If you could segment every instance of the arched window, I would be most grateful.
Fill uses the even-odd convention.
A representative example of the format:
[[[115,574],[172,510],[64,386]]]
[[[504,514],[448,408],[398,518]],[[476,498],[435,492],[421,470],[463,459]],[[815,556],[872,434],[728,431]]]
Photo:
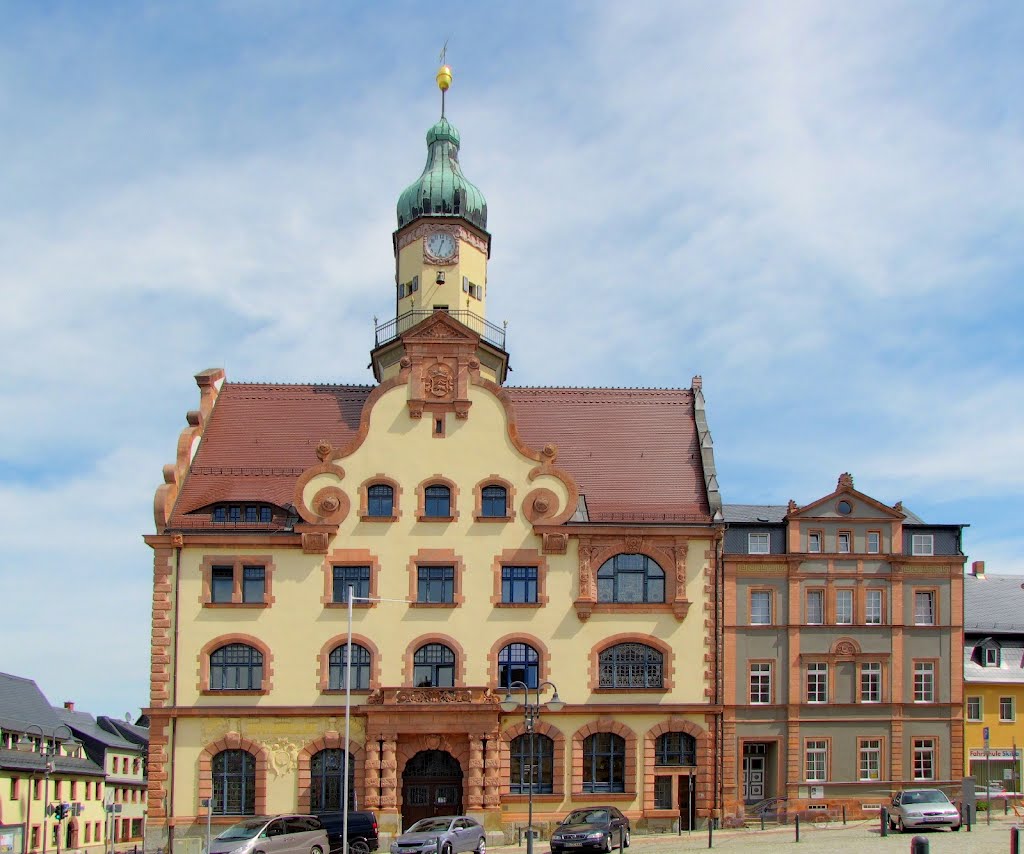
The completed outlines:
[[[355,789],[354,781],[355,765],[351,756],[346,763],[346,751],[339,749],[326,749],[318,752],[311,758],[310,811],[315,812],[342,811],[344,785],[343,770],[347,763],[348,783],[348,809],[355,809]]]
[[[212,762],[213,788],[213,813],[220,815],[255,815],[255,758],[243,749],[224,750],[215,755]]]
[[[455,655],[449,647],[439,643],[431,643],[421,647],[414,653],[414,663],[413,684],[417,687],[454,687]]]
[[[594,733],[583,740],[583,792],[625,792],[625,739],[613,733]]]
[[[534,793],[553,793],[553,764],[554,744],[551,738],[542,734],[533,733],[532,755],[530,733],[515,737],[510,743],[510,793],[515,794],[527,794],[532,781]],[[531,782],[531,768],[534,776]]]
[[[655,561],[643,554],[619,554],[611,558],[602,565],[598,572],[598,602],[635,603],[660,603],[665,601],[665,573]]]
[[[600,688],[663,688],[663,654],[655,648],[639,643],[623,643],[608,648],[600,653],[599,660]]]
[[[361,645],[352,643],[351,686],[352,690],[369,690],[370,670],[371,657],[369,651]],[[333,649],[329,656],[329,674],[328,689],[333,690],[343,690],[345,686],[346,660],[347,644],[342,644]]]
[[[655,764],[661,766],[696,766],[696,741],[694,737],[684,732],[670,732],[663,734],[657,738],[655,748],[656,757]]]
[[[394,515],[394,490],[392,486],[385,484],[372,484],[367,491],[367,516],[372,517],[390,517]]]
[[[507,492],[504,486],[491,485],[483,488],[481,492],[481,515],[484,517],[505,517],[508,515],[507,508]]]
[[[424,494],[425,504],[424,509],[426,517],[446,518],[451,516],[451,495],[449,487],[437,484],[426,487]]]
[[[263,673],[263,654],[258,650],[245,644],[235,643],[218,648],[210,655],[210,680],[209,689],[217,691],[244,690],[258,690],[262,689]]]
[[[517,642],[508,645],[501,649],[498,658],[498,682],[500,688],[508,688],[514,681],[522,682],[532,689],[538,686],[539,658],[537,651],[526,643]]]

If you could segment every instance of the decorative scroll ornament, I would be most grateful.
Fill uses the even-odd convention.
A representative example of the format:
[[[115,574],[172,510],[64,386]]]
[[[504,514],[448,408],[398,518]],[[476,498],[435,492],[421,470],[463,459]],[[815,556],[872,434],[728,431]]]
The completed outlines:
[[[325,439],[320,439],[315,448],[316,455],[321,462],[326,461],[330,456],[333,450],[331,443]]]

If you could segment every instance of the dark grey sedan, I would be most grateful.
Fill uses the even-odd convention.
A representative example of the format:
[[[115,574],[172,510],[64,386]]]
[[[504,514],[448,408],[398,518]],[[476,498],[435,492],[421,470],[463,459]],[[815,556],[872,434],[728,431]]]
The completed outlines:
[[[557,827],[550,837],[551,854],[559,854],[568,849],[594,849],[609,853],[613,847],[630,847],[630,822],[615,806],[599,806],[572,811]]]
[[[465,816],[442,816],[422,819],[414,824],[391,843],[390,854],[432,854],[440,848],[442,854],[458,854],[471,851],[477,854],[486,854],[486,837],[484,829],[475,819]]]

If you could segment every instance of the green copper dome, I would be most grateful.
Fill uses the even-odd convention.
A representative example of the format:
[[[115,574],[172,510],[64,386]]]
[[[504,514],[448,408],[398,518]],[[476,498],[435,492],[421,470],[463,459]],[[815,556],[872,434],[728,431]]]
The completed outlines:
[[[427,133],[428,157],[421,177],[402,192],[397,205],[397,219],[399,228],[422,216],[445,216],[460,217],[486,231],[487,205],[482,193],[462,175],[458,160],[460,137],[457,129],[443,117]]]

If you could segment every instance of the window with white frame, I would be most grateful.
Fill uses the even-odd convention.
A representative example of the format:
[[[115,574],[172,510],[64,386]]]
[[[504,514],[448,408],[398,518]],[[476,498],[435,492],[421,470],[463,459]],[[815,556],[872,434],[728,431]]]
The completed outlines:
[[[843,554],[847,554],[851,552],[851,534],[848,532],[839,532],[837,536],[837,552]]]
[[[1015,709],[1014,698],[1011,696],[1000,697],[999,704],[999,718],[1001,722],[1013,722],[1015,719]]]
[[[867,589],[865,597],[865,623],[869,625],[881,625],[883,622],[883,591],[879,589]]]
[[[821,553],[821,533],[818,531],[812,531],[808,533],[808,552],[813,553]]]
[[[860,695],[861,703],[876,703],[881,702],[881,681],[882,673],[881,662],[864,662],[861,666]]]
[[[935,595],[934,591],[915,591],[914,596],[914,619],[915,625],[935,625]]]
[[[966,702],[966,717],[969,722],[980,722],[982,719],[982,698],[979,696],[968,696]]]
[[[914,662],[914,703],[930,703],[935,701],[935,664],[931,662]]]
[[[871,554],[878,554],[880,551],[880,532],[876,531],[869,531],[867,534],[867,552]]]
[[[750,704],[771,704],[771,663],[767,662],[750,663],[749,686]]]
[[[987,667],[992,666],[996,667],[1000,666],[1000,648],[993,645],[984,647],[984,665]]]
[[[770,554],[770,535],[767,533],[748,533],[748,554]]]
[[[913,780],[918,781],[935,780],[935,755],[936,747],[934,738],[915,738],[912,743],[913,757]]]
[[[750,601],[751,607],[751,617],[750,621],[752,625],[772,625],[772,595],[770,591],[755,591],[751,593]]]
[[[805,778],[807,782],[822,782],[827,780],[827,764],[828,742],[824,740],[807,740],[805,750]]]
[[[864,781],[876,781],[881,779],[880,771],[881,767],[881,756],[882,744],[880,739],[861,739],[859,745],[859,780]]]
[[[934,538],[933,534],[912,534],[912,555],[917,556],[932,556],[934,553]]]
[[[826,703],[828,699],[828,664],[824,662],[813,662],[808,664],[807,671],[807,703]]]
[[[806,596],[806,622],[810,625],[821,625],[824,621],[824,590],[808,590]]]
[[[841,588],[836,590],[836,606],[835,623],[841,625],[849,625],[853,623],[853,590],[848,588]]]

